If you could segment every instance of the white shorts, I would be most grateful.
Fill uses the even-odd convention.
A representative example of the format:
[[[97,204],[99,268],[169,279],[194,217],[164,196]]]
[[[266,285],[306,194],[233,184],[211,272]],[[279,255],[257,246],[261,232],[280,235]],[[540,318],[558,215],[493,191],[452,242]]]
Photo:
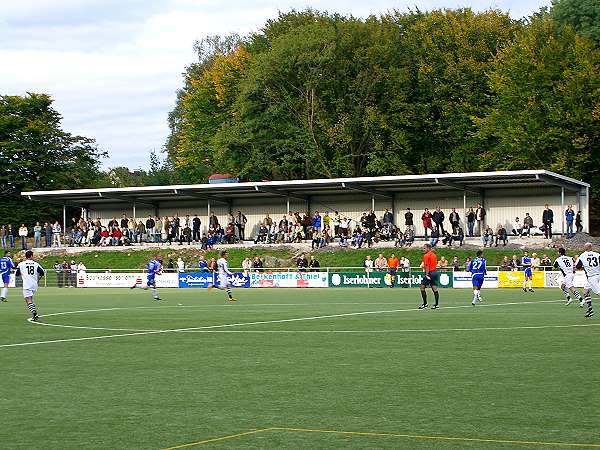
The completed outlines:
[[[562,286],[564,284],[567,289],[573,288],[574,284],[574,275],[575,274],[571,273],[565,275],[561,277],[559,281]]]
[[[226,275],[219,275],[218,278],[217,282],[217,286],[223,288],[227,287],[230,284]]]
[[[591,289],[595,294],[600,295],[600,276],[595,276],[587,279],[589,286]]]
[[[36,292],[36,290],[24,289],[23,290],[23,296],[24,298],[33,297]]]

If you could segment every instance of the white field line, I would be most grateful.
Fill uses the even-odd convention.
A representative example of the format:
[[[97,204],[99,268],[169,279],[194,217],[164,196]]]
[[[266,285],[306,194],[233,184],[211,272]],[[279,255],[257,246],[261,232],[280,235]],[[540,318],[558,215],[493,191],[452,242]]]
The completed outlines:
[[[408,309],[403,309],[372,311],[357,312],[295,318],[225,324],[196,327],[160,330],[143,330],[120,334],[60,339],[54,340],[26,342],[22,343],[4,344],[0,345],[1,348],[48,344],[54,343],[106,339],[120,337],[183,332],[209,330],[236,327],[278,323],[284,323],[315,320],[365,315],[384,314],[403,312],[419,311],[417,307]],[[564,300],[550,300],[548,301],[524,302],[513,302],[498,304],[479,304],[478,308],[486,307],[503,306],[525,305],[562,302]],[[47,324],[40,322],[30,322],[37,325],[55,326],[65,328],[71,328],[74,326],[55,324]],[[464,305],[444,307],[443,310],[453,309],[470,308],[474,308],[470,305]],[[60,313],[54,313],[54,315],[60,315]],[[109,332],[112,329],[104,329]],[[97,310],[88,310],[91,312]]]

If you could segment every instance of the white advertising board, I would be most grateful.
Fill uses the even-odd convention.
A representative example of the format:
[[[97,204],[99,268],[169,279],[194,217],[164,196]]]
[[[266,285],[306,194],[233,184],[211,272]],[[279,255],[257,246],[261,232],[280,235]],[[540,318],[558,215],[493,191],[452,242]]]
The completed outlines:
[[[146,283],[147,274],[142,273],[86,273],[77,275],[77,287],[94,287],[98,288],[121,287],[130,287],[134,285],[141,285]],[[157,288],[174,288],[179,287],[178,273],[164,273],[155,277]]]
[[[472,288],[472,281],[470,272],[453,272],[453,288]],[[498,271],[491,271],[484,277],[484,281],[483,288],[498,288]]]
[[[316,287],[320,288],[329,286],[328,279],[328,274],[325,272],[252,272],[250,275],[250,287],[287,287],[291,288]]]

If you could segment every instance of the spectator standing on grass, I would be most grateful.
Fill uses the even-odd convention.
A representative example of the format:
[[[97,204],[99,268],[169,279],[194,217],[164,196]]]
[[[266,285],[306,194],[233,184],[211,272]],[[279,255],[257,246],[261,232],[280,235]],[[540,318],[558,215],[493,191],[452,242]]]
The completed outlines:
[[[199,256],[198,267],[201,273],[202,272],[208,272],[208,261],[206,260],[204,255],[201,255]]]
[[[475,216],[477,223],[478,234],[481,235],[485,222],[486,212],[485,208],[480,204],[482,203],[478,203],[475,212]]]
[[[61,234],[62,230],[61,226],[58,221],[55,221],[55,222],[52,227],[52,246],[55,247],[60,248],[61,246]]]
[[[445,215],[443,211],[442,211],[440,207],[437,207],[435,211],[432,214],[432,220],[433,222],[436,226],[440,234],[443,234],[445,230],[444,229],[443,223],[445,219]]]
[[[565,212],[566,230],[566,234],[568,239],[572,238],[574,235],[573,230],[573,226],[575,218],[575,213],[573,209],[572,210],[572,205],[569,205],[566,211]]]
[[[373,272],[374,265],[374,261],[372,259],[371,255],[367,255],[363,265],[364,268],[366,273],[369,274]]]
[[[543,212],[542,219],[544,230],[545,238],[548,239],[552,239],[553,212],[553,210],[549,208],[549,204],[545,204],[545,208]]]
[[[452,261],[452,270],[455,271],[460,271],[460,262],[458,256],[454,255]]]
[[[405,225],[406,229],[410,229],[412,231],[414,236],[414,215],[411,210],[410,208],[407,208],[404,216],[405,218]]]
[[[453,233],[456,228],[458,228],[460,221],[460,216],[458,212],[457,212],[455,208],[452,208],[452,210],[450,214],[449,219],[452,229]]]
[[[217,270],[217,262],[215,258],[211,258],[208,264],[208,268],[209,272],[216,272]]]
[[[309,263],[309,267],[311,272],[319,272],[320,270],[320,264],[318,260],[316,259],[314,255],[311,255]]]
[[[0,240],[2,249],[6,249],[7,247],[6,237],[7,233],[6,227],[3,224],[0,228]]]
[[[425,208],[421,218],[424,230],[424,236],[426,240],[428,237],[428,230],[433,228],[432,227],[432,216],[428,209],[429,208]]]
[[[80,276],[85,276],[87,269],[87,268],[83,262],[81,261],[80,261],[77,266],[77,274]]]
[[[517,255],[513,255],[510,262],[510,267],[511,271],[518,271],[519,269],[520,264]]]
[[[550,259],[547,254],[544,254],[540,262],[540,267],[541,265],[542,270],[549,271],[547,270],[552,270],[553,266],[553,262]]]
[[[55,261],[53,268],[57,278],[57,287],[62,288],[64,283],[63,273],[63,269],[62,265],[59,261]]]
[[[510,271],[511,269],[511,264],[509,259],[508,256],[504,255],[503,259],[499,268],[499,270],[504,271]]]
[[[76,279],[77,281],[77,276],[78,264],[76,264],[75,260],[71,260],[71,261],[69,265],[69,283],[70,287],[75,287],[77,286]]]
[[[532,256],[531,261],[531,265],[532,271],[534,271],[539,270],[541,263],[541,261],[537,254],[538,253],[533,253]]]
[[[238,231],[238,237],[242,243],[245,239],[245,228],[247,221],[247,219],[245,215],[239,210],[238,210],[235,216],[235,224]]]
[[[296,266],[299,272],[301,272],[306,271],[306,269],[308,265],[308,261],[307,261],[304,253],[302,253],[296,260]]]
[[[387,261],[383,254],[384,253],[380,253],[376,259],[374,265],[375,269],[379,272],[383,272],[386,270],[387,266]]]
[[[583,232],[583,227],[581,215],[581,211],[579,211],[576,213],[575,220],[576,232],[579,233]]]
[[[42,228],[39,222],[36,222],[36,224],[33,229],[34,233],[34,247],[37,248],[41,247],[41,236]]]
[[[470,207],[467,213],[467,218],[468,236],[473,238],[474,234],[474,227],[476,219],[476,215],[475,212],[472,207]]]
[[[8,224],[7,231],[7,236],[9,247],[12,249],[14,249],[15,245],[15,234],[12,224]]]
[[[180,274],[181,273],[185,272],[185,263],[181,257],[178,257],[177,262],[177,270]]]
[[[252,261],[252,267],[254,271],[259,272],[264,272],[264,264],[261,258],[257,255],[255,255]]]
[[[410,263],[409,259],[404,256],[402,256],[399,261],[399,265],[401,270],[405,272],[409,272],[410,270]]]
[[[252,261],[249,257],[245,257],[242,262],[242,269],[244,274],[249,274],[252,268]]]

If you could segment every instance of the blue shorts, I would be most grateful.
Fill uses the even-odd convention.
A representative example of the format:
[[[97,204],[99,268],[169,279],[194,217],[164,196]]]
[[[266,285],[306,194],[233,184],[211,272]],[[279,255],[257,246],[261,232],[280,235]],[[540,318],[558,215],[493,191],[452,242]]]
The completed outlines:
[[[484,275],[482,274],[476,274],[472,275],[472,284],[474,288],[481,288],[484,282]]]
[[[10,273],[3,273],[2,276],[2,281],[4,284],[8,284],[10,281]]]
[[[532,277],[532,269],[530,268],[525,268],[523,272],[524,272],[524,276],[527,278],[528,276],[528,278]]]
[[[147,276],[147,286],[150,286],[155,284],[155,277],[153,276]]]

